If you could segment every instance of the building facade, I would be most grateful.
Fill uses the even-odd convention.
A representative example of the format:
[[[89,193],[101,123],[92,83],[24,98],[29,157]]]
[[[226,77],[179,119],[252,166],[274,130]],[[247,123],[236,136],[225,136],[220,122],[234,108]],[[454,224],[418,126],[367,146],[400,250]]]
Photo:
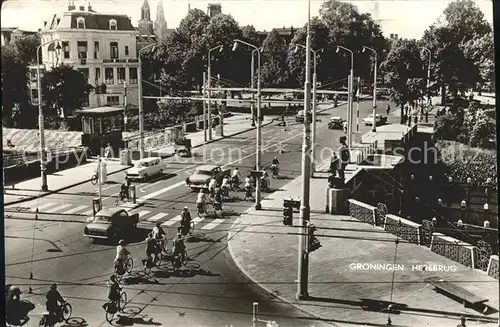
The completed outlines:
[[[36,32],[27,31],[21,30],[16,27],[2,27],[1,30],[1,46],[6,46],[18,39],[29,35],[36,35]]]
[[[90,93],[88,101],[83,107],[92,107],[125,105],[125,91],[126,89],[127,106],[134,107],[138,106],[138,67],[137,38],[138,32],[127,15],[99,13],[93,10],[91,6],[75,6],[73,1],[71,0],[67,10],[61,13],[54,14],[50,20],[44,22],[44,25],[40,32],[42,43],[52,40],[60,40],[61,49],[57,51],[54,47],[54,43],[42,47],[42,61],[45,69],[50,69],[60,64],[67,64],[82,72],[88,79],[88,83],[98,88]]]

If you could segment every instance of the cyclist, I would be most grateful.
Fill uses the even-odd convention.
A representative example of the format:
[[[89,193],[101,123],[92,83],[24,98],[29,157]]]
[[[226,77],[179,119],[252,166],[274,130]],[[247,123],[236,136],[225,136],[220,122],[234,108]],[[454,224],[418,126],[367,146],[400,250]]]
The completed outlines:
[[[250,175],[248,175],[245,179],[245,183],[244,188],[245,186],[245,198],[252,197],[251,191],[252,185],[252,181]]]
[[[181,213],[181,226],[179,229],[180,232],[185,235],[189,232],[191,221],[191,215],[189,211],[187,206],[186,205]]]
[[[217,179],[216,181],[215,177],[211,177],[213,178],[210,180],[208,188],[211,195],[212,197],[214,194],[215,189],[217,186]]]
[[[260,180],[261,188],[262,190],[266,190],[269,189],[269,175],[265,169],[263,173],[263,174]]]
[[[239,184],[240,177],[240,173],[237,167],[233,170],[231,177],[232,181],[237,185]]]
[[[120,190],[119,196],[119,200],[123,201],[125,198],[129,199],[129,191],[130,182],[127,177],[125,180],[122,184]]]
[[[116,304],[118,308],[119,311],[120,309],[119,307],[120,303],[120,291],[122,288],[117,279],[115,274],[112,274],[108,282],[108,299],[112,302]]]
[[[198,212],[206,212],[205,204],[206,202],[206,197],[203,189],[200,189],[199,194],[198,192],[196,203],[198,210]]]
[[[185,260],[185,254],[186,246],[185,246],[183,237],[181,233],[178,233],[176,238],[174,239],[173,244],[174,244],[173,249],[173,257],[174,259],[177,255],[181,255],[183,260]]]
[[[19,309],[20,296],[21,292],[20,288],[11,284],[7,284],[5,287],[5,296],[6,310],[6,314],[7,320],[11,319],[16,320],[20,316]]]
[[[51,315],[57,318],[60,318],[62,312],[61,311],[61,306],[66,302],[62,297],[58,290],[57,289],[57,284],[53,283],[50,288],[46,296],[47,301],[46,304],[46,308],[50,315]]]
[[[216,188],[214,196],[214,209],[218,210],[216,209],[222,210],[222,189],[220,188]]]
[[[228,177],[226,175],[223,179],[221,186],[222,191],[225,196],[229,196],[230,182]]]
[[[120,240],[117,247],[116,248],[116,252],[117,252],[115,260],[115,268],[119,269],[120,274],[124,274],[124,264],[128,258],[128,255],[132,254],[124,247],[125,243],[125,241],[124,240]]]
[[[146,239],[146,261],[151,260],[153,253],[156,257],[157,256],[159,251],[158,246],[157,240],[154,238],[152,233],[149,233]]]

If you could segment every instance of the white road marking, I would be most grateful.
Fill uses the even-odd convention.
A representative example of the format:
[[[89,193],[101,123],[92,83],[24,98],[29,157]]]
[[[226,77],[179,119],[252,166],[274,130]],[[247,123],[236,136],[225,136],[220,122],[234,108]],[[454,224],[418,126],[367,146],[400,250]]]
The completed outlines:
[[[57,204],[58,203],[46,203],[44,204],[43,204],[31,209],[33,211],[35,211],[37,207],[40,212],[41,210]]]
[[[141,218],[146,215],[150,213],[152,211],[144,210],[142,211],[141,211],[137,214],[139,214],[139,218]]]
[[[82,215],[88,215],[93,213],[93,209],[89,209],[91,210],[88,210],[82,213]]]
[[[153,222],[155,222],[159,220],[168,215],[168,213],[159,213],[155,215],[154,216],[149,218],[148,221]]]
[[[62,213],[64,214],[72,214],[82,210],[88,207],[87,205],[81,205],[75,208],[73,208],[65,212]]]
[[[193,221],[195,225],[203,221],[204,220],[206,219],[203,217],[197,217],[192,220]]]
[[[181,221],[181,216],[179,215],[167,221],[160,225],[163,226],[171,226]]]
[[[50,209],[50,210],[46,212],[54,213],[58,212],[58,211],[69,207],[73,205],[74,204],[66,204]]]
[[[201,229],[206,230],[210,230],[218,226],[219,225],[224,222],[224,219],[216,219],[202,227]]]

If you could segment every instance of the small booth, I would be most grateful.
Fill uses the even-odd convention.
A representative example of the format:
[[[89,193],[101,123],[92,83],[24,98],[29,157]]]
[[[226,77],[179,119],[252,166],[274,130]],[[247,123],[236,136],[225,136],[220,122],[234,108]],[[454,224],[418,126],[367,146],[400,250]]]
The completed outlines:
[[[122,136],[124,121],[124,107],[98,107],[75,112],[75,114],[81,117],[82,125],[82,145],[88,147],[92,155],[103,155],[107,154],[111,157],[119,157],[119,149],[124,149],[124,144]],[[108,143],[112,147],[108,149]]]

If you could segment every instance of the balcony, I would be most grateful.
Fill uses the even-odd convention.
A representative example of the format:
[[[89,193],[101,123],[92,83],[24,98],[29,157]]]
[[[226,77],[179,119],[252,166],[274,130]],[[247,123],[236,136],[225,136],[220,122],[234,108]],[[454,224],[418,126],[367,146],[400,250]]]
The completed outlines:
[[[138,63],[138,59],[121,59],[116,58],[112,59],[103,59],[103,63]]]

